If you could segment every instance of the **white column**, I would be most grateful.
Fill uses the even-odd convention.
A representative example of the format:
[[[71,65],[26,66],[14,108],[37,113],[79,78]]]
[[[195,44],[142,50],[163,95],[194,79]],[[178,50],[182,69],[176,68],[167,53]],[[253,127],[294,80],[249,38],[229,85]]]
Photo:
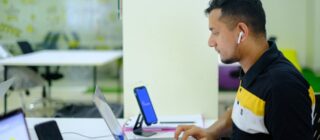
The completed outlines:
[[[123,2],[123,34],[124,56],[124,108],[125,118],[139,113],[138,105],[134,96],[133,89],[134,85],[140,81],[146,84],[150,96],[156,111],[157,115],[194,114],[204,114],[205,117],[216,118],[218,111],[218,99],[217,95],[218,91],[217,59],[217,55],[213,49],[208,47],[207,42],[209,35],[208,24],[208,20],[204,13],[205,8],[208,6],[208,0],[127,0]]]

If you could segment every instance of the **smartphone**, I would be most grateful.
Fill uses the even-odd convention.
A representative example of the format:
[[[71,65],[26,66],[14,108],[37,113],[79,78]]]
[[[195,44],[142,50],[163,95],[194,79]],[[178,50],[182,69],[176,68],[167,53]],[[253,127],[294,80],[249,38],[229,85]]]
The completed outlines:
[[[139,105],[140,109],[141,112],[147,126],[151,125],[152,124],[156,124],[158,121],[155,111],[153,107],[152,103],[148,94],[148,92],[145,86],[135,87],[134,90],[135,96]]]
[[[63,140],[63,139],[57,124],[56,121],[52,120],[50,121],[45,122],[35,125],[34,127],[39,140]]]

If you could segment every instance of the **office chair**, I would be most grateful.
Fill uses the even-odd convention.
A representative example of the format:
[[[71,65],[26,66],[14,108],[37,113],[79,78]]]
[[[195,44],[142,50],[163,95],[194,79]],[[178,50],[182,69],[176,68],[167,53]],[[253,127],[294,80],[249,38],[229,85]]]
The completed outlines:
[[[53,50],[58,49],[57,43],[59,39],[60,35],[60,33],[58,32],[51,32],[51,31],[47,33],[43,41],[43,42],[40,43],[36,45],[36,48],[40,50],[42,49],[49,50]]]
[[[57,43],[59,39],[60,35],[60,33],[52,33],[52,35],[49,41],[47,46],[45,46],[45,49],[57,49]]]
[[[64,40],[68,45],[69,49],[78,49],[80,47],[79,44],[80,39],[77,33],[75,32],[71,32],[71,36],[72,34],[71,38],[66,34],[68,33],[63,33],[63,35],[62,35]]]
[[[11,90],[16,91],[18,91],[21,96],[23,90],[28,96],[29,92],[29,90],[28,89],[41,86],[45,87],[45,79],[40,75],[35,72],[31,69],[27,67],[23,67],[7,66],[7,77],[9,78],[14,77],[16,78],[11,88]],[[0,44],[0,59],[5,59],[9,57],[12,57],[12,54],[9,52]],[[22,95],[21,98],[21,102],[24,109],[29,109]],[[31,106],[33,106],[33,104],[28,105]],[[46,88],[42,89],[45,90],[45,89]]]
[[[56,70],[54,72],[50,72],[50,67],[48,66],[46,66],[46,69],[44,74],[42,74],[42,77],[48,82],[49,90],[49,92],[52,85],[52,80],[58,80],[62,78],[63,78],[63,76],[60,72],[59,74],[59,67],[56,67]],[[26,41],[19,41],[17,42],[20,48],[24,55],[25,54],[32,53],[33,51],[32,46]],[[29,68],[30,68],[36,72],[38,72],[38,67],[34,66],[30,66]],[[46,93],[44,91],[43,97],[46,97]]]
[[[46,46],[50,46],[50,41],[52,37],[53,32],[52,34],[52,32],[48,32],[45,36],[45,37],[43,41],[44,42],[42,42],[38,44],[37,44],[35,48],[38,50],[44,49],[48,47]]]

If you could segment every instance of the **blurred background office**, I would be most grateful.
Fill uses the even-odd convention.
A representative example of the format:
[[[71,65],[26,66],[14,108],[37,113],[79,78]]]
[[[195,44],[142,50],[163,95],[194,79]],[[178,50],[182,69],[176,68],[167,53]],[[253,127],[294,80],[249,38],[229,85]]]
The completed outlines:
[[[27,53],[19,47],[26,45],[30,46],[32,51],[49,50],[122,50],[122,24],[119,13],[119,0],[57,0],[53,1],[47,0],[0,0],[0,46],[11,56],[18,56]],[[52,82],[52,96],[68,103],[72,102],[84,104],[90,104],[93,91],[93,87],[90,87],[92,80],[92,67],[78,66],[60,67],[59,72],[64,77]],[[109,99],[113,100],[118,103],[122,103],[121,96],[122,89],[120,70],[121,61],[117,60],[107,65],[98,68],[98,84],[106,93],[110,95]],[[21,106],[20,101],[31,103],[38,100],[41,96],[42,89],[41,86],[32,86],[29,90],[28,95],[12,93],[9,97],[8,105],[9,109],[16,108]],[[54,115],[53,111],[47,112],[40,110],[40,113],[32,113],[29,115],[38,115],[43,116]],[[44,73],[44,68],[39,67],[39,73]],[[0,104],[2,112],[3,110],[3,100],[1,99]],[[3,80],[3,67],[1,66],[2,71],[0,76]],[[9,92],[18,92],[16,89]],[[51,68],[53,72],[56,68]],[[25,84],[29,80],[24,80]]]

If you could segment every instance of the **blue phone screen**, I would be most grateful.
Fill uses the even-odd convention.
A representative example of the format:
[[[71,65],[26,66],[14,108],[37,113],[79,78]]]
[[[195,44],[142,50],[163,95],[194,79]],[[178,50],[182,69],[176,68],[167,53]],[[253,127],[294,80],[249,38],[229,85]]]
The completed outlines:
[[[153,107],[149,96],[147,90],[143,85],[142,87],[138,87],[134,89],[135,93],[137,99],[144,118],[147,125],[150,125],[154,123],[157,123],[157,117]]]

